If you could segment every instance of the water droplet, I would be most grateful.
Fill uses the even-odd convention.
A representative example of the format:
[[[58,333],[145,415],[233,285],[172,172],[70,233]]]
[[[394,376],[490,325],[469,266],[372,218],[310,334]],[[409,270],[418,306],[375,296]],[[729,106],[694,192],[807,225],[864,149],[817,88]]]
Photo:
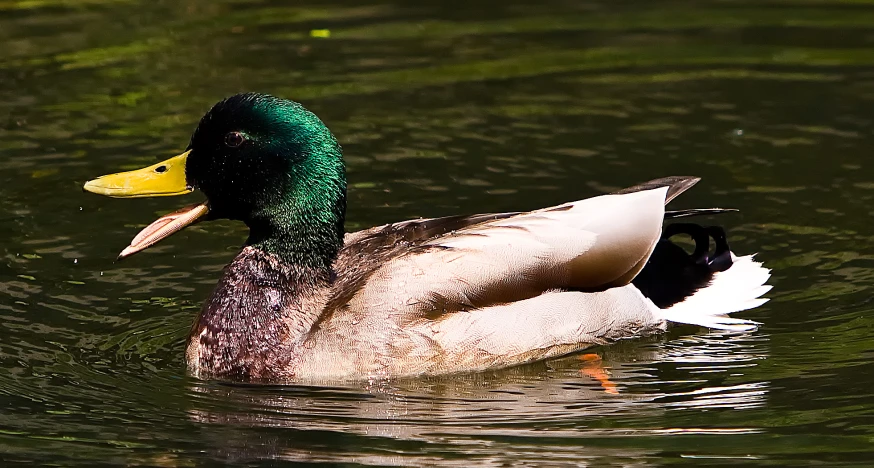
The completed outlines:
[[[733,132],[735,136],[742,136],[744,133],[743,129],[735,129]]]
[[[79,211],[83,211],[83,207],[80,206],[79,209]]]
[[[75,264],[79,263],[78,262],[78,259],[74,259],[73,262]]]
[[[101,276],[103,276],[104,273],[102,271],[98,274]]]

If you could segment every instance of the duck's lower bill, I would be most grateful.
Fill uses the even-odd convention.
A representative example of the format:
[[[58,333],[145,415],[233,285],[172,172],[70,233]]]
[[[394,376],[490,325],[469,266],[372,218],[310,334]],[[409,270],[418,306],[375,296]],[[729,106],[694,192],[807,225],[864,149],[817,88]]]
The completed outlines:
[[[138,233],[127,247],[119,254],[118,259],[122,259],[141,251],[153,245],[189,225],[194,223],[208,213],[209,209],[207,203],[200,203],[187,206],[167,215],[162,216]]]

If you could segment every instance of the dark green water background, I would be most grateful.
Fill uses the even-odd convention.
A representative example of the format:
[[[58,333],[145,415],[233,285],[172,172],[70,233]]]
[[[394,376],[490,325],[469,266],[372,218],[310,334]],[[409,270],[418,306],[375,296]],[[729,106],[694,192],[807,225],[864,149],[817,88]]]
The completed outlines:
[[[874,462],[874,222],[874,1],[608,1],[394,1],[379,3],[182,0],[0,0],[0,463],[137,466],[267,465],[282,460],[397,465],[766,466],[871,466]],[[739,254],[755,252],[773,271],[771,303],[741,316],[765,323],[755,334],[721,335],[686,326],[661,337],[597,349],[620,391],[613,396],[583,372],[576,356],[482,375],[324,387],[300,386],[250,387],[197,381],[186,376],[182,358],[187,331],[202,301],[245,237],[243,226],[227,222],[200,224],[123,263],[112,261],[142,225],[202,196],[117,201],[80,192],[83,181],[97,175],[149,164],[182,151],[200,115],[222,97],[250,89],[299,100],[323,118],[344,146],[349,169],[349,230],[413,217],[538,208],[667,175],[700,175],[704,180],[674,206],[730,206],[742,211],[721,217]],[[330,30],[330,38],[311,37],[311,30]]]

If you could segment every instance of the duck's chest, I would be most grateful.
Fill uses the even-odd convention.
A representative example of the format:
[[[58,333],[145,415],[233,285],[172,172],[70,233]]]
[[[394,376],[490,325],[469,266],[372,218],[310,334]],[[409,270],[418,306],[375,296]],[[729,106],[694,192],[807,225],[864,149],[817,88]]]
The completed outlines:
[[[287,317],[288,302],[280,291],[265,289],[253,294],[219,294],[218,290],[206,304],[190,333],[186,357],[190,372],[196,377],[241,381],[264,380],[276,380],[294,376],[293,328]]]
[[[297,358],[295,350],[318,316],[311,306],[318,289],[308,285],[302,288],[301,281],[269,264],[248,258],[241,262],[239,257],[226,268],[225,273],[205,304],[190,333],[186,355],[189,370],[195,377],[239,381],[274,381],[287,380],[294,377]]]

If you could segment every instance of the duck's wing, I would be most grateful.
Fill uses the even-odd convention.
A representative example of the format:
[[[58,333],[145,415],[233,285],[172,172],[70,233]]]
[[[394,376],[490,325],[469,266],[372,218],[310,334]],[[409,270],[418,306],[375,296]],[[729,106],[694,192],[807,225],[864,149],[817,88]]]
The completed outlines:
[[[657,179],[613,192],[613,194],[625,194],[648,190],[664,186],[668,186],[669,188],[665,203],[666,204],[698,182],[701,178],[684,176],[674,176]],[[664,215],[665,219],[670,219],[709,215],[738,211],[736,209],[726,208],[699,208],[697,209],[687,209],[671,211],[665,211]]]
[[[626,188],[613,192],[612,195],[618,195],[629,194],[648,191],[665,187],[667,188],[667,192],[665,196],[664,204],[668,203],[700,181],[700,177],[684,176],[671,176],[652,180]]]
[[[372,274],[391,260],[412,252],[420,251],[424,243],[473,226],[518,215],[519,212],[462,215],[438,218],[426,218],[406,221],[378,226],[364,230],[345,234],[344,246],[339,252],[334,265],[337,278],[333,287],[334,292],[326,308],[332,310],[344,305],[360,292]]]
[[[387,246],[395,246],[400,243],[410,246],[456,231],[491,221],[509,218],[520,214],[520,212],[510,212],[506,213],[499,213],[451,216],[447,217],[411,220],[379,226],[352,233],[347,233],[344,239],[344,251],[340,255],[353,255],[370,253]]]
[[[525,213],[494,214],[412,221],[379,227],[349,235],[336,263],[338,278],[327,310],[346,308],[405,315],[410,318],[438,316],[450,312],[484,308],[531,298],[552,290],[594,292],[628,284],[645,264],[660,237],[665,204],[699,180],[692,177],[674,177],[652,181],[619,192]]]

